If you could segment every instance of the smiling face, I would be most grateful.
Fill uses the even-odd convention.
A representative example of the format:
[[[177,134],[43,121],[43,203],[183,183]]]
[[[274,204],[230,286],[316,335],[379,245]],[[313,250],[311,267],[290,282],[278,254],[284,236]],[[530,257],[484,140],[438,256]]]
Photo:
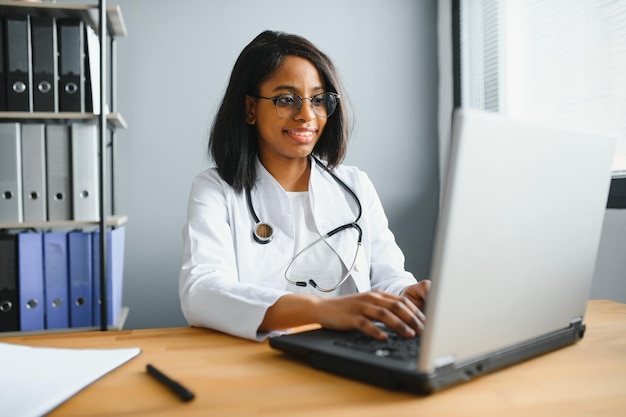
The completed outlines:
[[[266,97],[274,97],[280,94],[289,93],[297,94],[305,99],[300,110],[291,118],[284,118],[278,115],[274,101],[250,97],[246,97],[247,120],[249,124],[256,125],[259,144],[259,157],[264,166],[269,167],[277,164],[309,162],[307,158],[310,154],[321,136],[326,123],[327,119],[316,115],[310,105],[311,101],[307,99],[325,91],[323,82],[318,70],[309,60],[294,56],[287,56],[271,77],[260,85],[259,96]]]

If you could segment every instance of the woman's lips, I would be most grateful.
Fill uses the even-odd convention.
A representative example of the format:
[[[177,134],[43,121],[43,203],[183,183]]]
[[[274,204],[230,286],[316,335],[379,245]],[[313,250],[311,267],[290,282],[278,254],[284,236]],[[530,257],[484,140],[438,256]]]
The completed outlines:
[[[309,143],[314,139],[316,135],[317,129],[309,128],[304,128],[300,129],[288,129],[284,131],[289,137],[298,142],[303,144]]]

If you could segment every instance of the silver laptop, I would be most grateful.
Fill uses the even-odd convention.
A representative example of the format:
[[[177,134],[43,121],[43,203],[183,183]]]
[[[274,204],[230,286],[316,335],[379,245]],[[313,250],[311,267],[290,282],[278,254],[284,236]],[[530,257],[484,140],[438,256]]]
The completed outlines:
[[[342,332],[323,329],[271,338],[270,345],[321,369],[375,385],[427,394],[574,343],[582,339],[585,330],[584,315],[592,279],[609,189],[615,140],[601,135],[562,130],[513,120],[497,114],[457,109],[453,114],[450,157],[445,178],[430,275],[432,283],[426,309],[427,323],[422,336],[414,340],[395,338],[386,342],[378,342],[357,332]]]

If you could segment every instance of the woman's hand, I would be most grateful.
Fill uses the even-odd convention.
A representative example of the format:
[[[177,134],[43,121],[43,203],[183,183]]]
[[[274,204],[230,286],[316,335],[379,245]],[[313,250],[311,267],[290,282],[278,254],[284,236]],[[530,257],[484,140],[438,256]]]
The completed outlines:
[[[337,330],[358,330],[377,339],[385,339],[388,334],[373,322],[380,322],[404,337],[412,337],[422,332],[426,318],[422,311],[424,307],[431,281],[425,280],[407,287],[400,296],[377,291],[327,298],[303,294],[288,294],[283,296],[272,306],[268,309],[259,329],[265,331],[289,328],[312,323],[319,323],[325,328]]]
[[[425,317],[421,310],[412,302],[408,296],[397,296],[378,291],[349,295],[333,298],[320,298],[316,304],[316,321],[326,328],[340,330],[349,330],[356,329],[376,339],[385,339],[388,335],[381,328],[375,325],[374,321],[380,322],[404,337],[412,337],[422,332],[424,324]]]
[[[425,312],[425,307],[426,301],[430,287],[431,281],[429,280],[422,280],[416,284],[406,287],[401,294],[409,299],[416,306],[423,312]]]

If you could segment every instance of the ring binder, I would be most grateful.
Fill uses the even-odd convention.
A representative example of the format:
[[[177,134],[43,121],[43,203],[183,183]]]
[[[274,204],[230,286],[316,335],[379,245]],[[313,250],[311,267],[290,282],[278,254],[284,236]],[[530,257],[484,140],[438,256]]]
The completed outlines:
[[[32,110],[32,92],[31,56],[30,21],[28,15],[16,16],[5,16],[6,35],[6,63],[7,71],[6,75],[7,95],[7,110],[12,111],[24,111],[28,112]]]
[[[48,202],[48,220],[72,220],[71,191],[70,164],[71,164],[69,127],[61,125],[48,125],[46,128],[46,159]]]
[[[84,33],[83,24],[82,20],[76,19],[59,19],[57,23],[59,58],[59,82],[58,86],[59,96],[59,111],[68,112],[84,112]]]
[[[19,223],[23,221],[22,188],[22,158],[20,132],[19,123],[0,123],[0,222],[15,222]]]
[[[21,129],[22,161],[22,170],[23,214],[24,222],[39,221],[47,221],[46,167],[45,142],[45,126],[42,124],[22,124]]]
[[[58,110],[57,101],[57,47],[56,22],[54,18],[49,16],[33,16],[31,20],[32,62],[33,82],[33,110],[54,112]]]

